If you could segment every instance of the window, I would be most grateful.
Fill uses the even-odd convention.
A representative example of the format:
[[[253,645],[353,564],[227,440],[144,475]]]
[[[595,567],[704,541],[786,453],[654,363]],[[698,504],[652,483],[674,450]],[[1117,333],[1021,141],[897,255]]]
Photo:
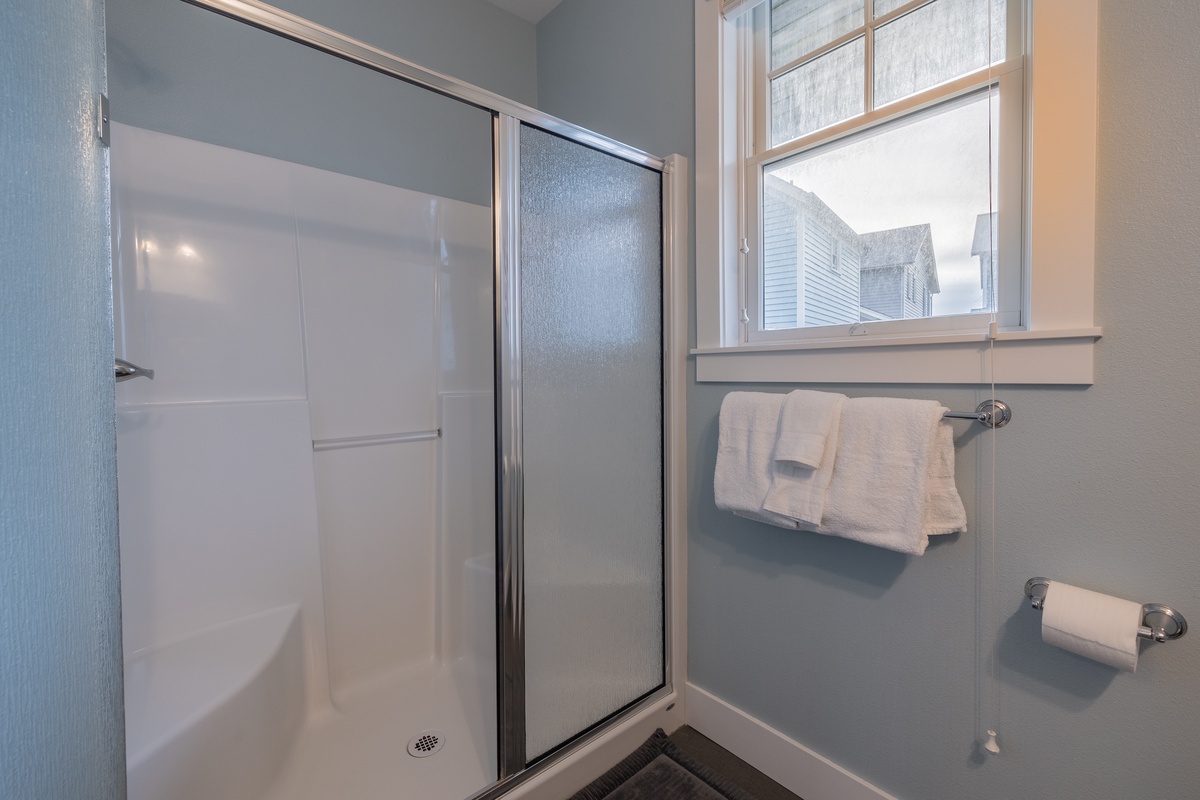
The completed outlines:
[[[1080,0],[1035,4],[1020,0],[723,0],[697,0],[697,374],[700,380],[979,382],[989,346],[1005,379],[1031,383],[1090,383],[1094,329],[1091,304],[1094,204],[1096,1]]]
[[[997,310],[1007,326],[1020,324],[1020,252],[972,251],[975,233],[981,219],[1011,228],[1007,235],[984,236],[983,243],[1020,242],[1020,203],[1009,203],[1013,213],[999,214],[1001,189],[1020,194],[1021,169],[1022,58],[1019,0],[769,0],[742,19],[739,33],[749,56],[744,66],[741,114],[754,133],[741,159],[746,173],[743,216],[749,253],[744,261],[746,342],[773,342],[846,335],[851,325],[918,319],[921,325],[888,325],[887,330],[929,329],[928,317],[960,317],[937,325],[938,329],[983,329]],[[803,227],[768,211],[778,206],[782,194],[806,194],[858,242],[863,253],[858,279],[845,273],[837,282],[803,265],[804,242],[792,247],[798,261],[788,264],[779,254],[788,236],[798,236]],[[774,303],[782,294],[804,296],[804,305],[786,317],[778,316]],[[981,282],[983,263],[1004,272],[1000,293],[986,291],[998,282],[990,272]],[[1000,125],[1002,113],[1014,115],[1017,124]],[[1017,132],[1009,141],[1000,135],[1006,130]]]

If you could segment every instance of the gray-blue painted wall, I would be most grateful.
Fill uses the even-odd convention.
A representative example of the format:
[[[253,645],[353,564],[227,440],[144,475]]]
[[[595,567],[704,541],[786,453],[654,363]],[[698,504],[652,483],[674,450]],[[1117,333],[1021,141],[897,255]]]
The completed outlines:
[[[0,5],[0,294],[0,360],[6,373],[0,381],[0,797],[11,800],[121,800],[125,790],[116,506],[111,314],[106,171],[108,162],[93,132],[95,97],[104,87],[102,3],[65,0],[13,0]]]
[[[720,400],[732,389],[788,390],[789,386],[693,385],[689,386],[689,673],[692,680],[903,800],[936,800],[1087,797],[1095,800],[1187,798],[1200,795],[1200,692],[1200,638],[1143,647],[1138,673],[1121,673],[1040,643],[1038,615],[1024,604],[1024,580],[1040,574],[1140,600],[1168,602],[1199,616],[1200,443],[1187,410],[1200,385],[1200,350],[1187,330],[1200,301],[1194,197],[1200,188],[1200,98],[1195,91],[1200,5],[1180,0],[1148,4],[1129,0],[1101,0],[1096,319],[1106,332],[1097,349],[1096,384],[1089,388],[997,387],[1016,412],[1014,422],[996,435],[996,615],[988,607],[991,434],[957,423],[958,483],[975,530],[913,559],[846,541],[788,532],[738,519],[715,509],[711,487]],[[567,0],[539,25],[539,99],[543,109],[656,153],[693,153],[693,0]],[[851,394],[935,398],[954,408],[971,409],[988,392],[959,386],[822,386]],[[984,760],[975,743],[986,726],[997,725],[1004,754]],[[989,666],[994,654],[999,667],[999,712],[991,713]]]
[[[299,0],[279,0],[272,5],[369,43],[429,69],[443,73],[531,106],[536,106],[536,33],[533,25],[483,0]]]
[[[175,0],[110,0],[107,15],[112,113],[115,121],[478,204],[491,202],[491,114]],[[340,0],[286,0],[275,5],[419,64],[531,105],[536,102],[535,27],[483,0]]]

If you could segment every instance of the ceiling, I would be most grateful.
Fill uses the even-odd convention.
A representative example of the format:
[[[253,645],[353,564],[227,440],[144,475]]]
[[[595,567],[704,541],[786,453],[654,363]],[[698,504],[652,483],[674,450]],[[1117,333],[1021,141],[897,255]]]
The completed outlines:
[[[536,24],[559,4],[563,0],[487,0],[493,4],[531,23]]]

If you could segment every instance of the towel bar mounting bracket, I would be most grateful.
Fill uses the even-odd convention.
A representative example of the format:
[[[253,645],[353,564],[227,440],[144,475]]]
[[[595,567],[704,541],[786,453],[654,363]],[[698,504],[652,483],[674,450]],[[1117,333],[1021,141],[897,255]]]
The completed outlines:
[[[115,358],[115,380],[119,382],[128,380],[139,377],[145,377],[152,380],[154,379],[154,370],[141,367],[123,359]]]
[[[990,399],[982,402],[978,405],[974,412],[959,412],[949,411],[944,414],[944,418],[965,419],[972,419],[989,428],[1002,428],[1011,421],[1012,413],[1010,406],[1000,400]]]

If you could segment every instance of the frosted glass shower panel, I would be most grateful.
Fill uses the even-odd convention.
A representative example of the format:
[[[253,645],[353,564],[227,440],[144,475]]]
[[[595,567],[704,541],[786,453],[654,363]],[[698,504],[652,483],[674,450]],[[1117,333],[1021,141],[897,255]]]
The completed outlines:
[[[526,756],[530,762],[664,684],[663,605],[661,174],[524,125],[520,149],[520,248],[526,642]]]

